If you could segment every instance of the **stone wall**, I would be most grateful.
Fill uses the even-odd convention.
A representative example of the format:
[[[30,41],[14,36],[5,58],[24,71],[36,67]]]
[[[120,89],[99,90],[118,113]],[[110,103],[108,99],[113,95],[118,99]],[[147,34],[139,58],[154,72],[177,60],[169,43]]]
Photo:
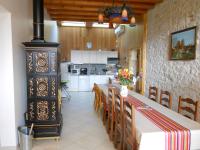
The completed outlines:
[[[199,43],[200,33],[199,29],[200,23],[200,0],[163,0],[165,1],[159,4],[153,9],[148,12],[148,26],[147,49],[147,77],[145,91],[145,95],[148,96],[148,89],[150,85],[156,85],[159,89],[167,90],[171,92],[173,97],[173,110],[177,111],[178,103],[178,96],[188,97],[192,98],[196,100],[200,100],[200,47]],[[170,33],[181,30],[187,28],[192,27],[197,25],[197,34],[196,59],[189,61],[173,61],[169,60],[170,38]]]

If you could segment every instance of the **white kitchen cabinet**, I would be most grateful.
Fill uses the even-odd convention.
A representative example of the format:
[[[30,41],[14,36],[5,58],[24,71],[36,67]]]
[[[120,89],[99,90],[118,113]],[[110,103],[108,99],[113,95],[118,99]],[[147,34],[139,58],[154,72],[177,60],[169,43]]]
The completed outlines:
[[[91,63],[96,64],[107,64],[107,58],[110,57],[116,58],[118,57],[118,53],[115,51],[93,51],[77,50],[72,50],[71,53],[71,62],[75,64]]]
[[[107,64],[108,51],[103,51],[102,50],[101,55],[102,60],[101,60],[103,64]]]
[[[101,51],[97,51],[96,54],[96,63],[98,64],[102,64],[102,52]]]
[[[84,75],[83,76],[79,76],[79,77],[78,81],[79,79],[78,83],[79,81],[79,86],[78,91],[91,91],[90,88],[90,76]]]
[[[71,62],[75,64],[82,64],[82,51],[76,50],[72,50],[71,53]]]
[[[90,90],[92,90],[94,83],[99,84],[108,84],[109,82],[109,78],[112,78],[113,80],[114,76],[115,75],[90,75]]]
[[[107,51],[97,51],[96,54],[96,63],[99,64],[107,64],[107,56],[108,58],[107,53],[108,55]]]
[[[82,63],[90,63],[90,51],[83,51],[80,53],[82,53],[80,61],[82,61]]]
[[[92,63],[90,64],[95,63],[96,63],[96,51],[90,51],[89,54],[89,63]]]
[[[103,75],[90,75],[90,90],[92,90],[94,83],[99,84],[103,84],[102,80],[101,82],[102,78]]]
[[[78,91],[79,87],[79,76],[77,75],[70,75],[69,77],[68,75],[69,81],[69,91]]]
[[[108,57],[114,58],[118,58],[118,52],[116,51],[108,51],[107,54]]]
[[[96,75],[90,75],[90,90],[92,91],[94,83],[96,83]]]

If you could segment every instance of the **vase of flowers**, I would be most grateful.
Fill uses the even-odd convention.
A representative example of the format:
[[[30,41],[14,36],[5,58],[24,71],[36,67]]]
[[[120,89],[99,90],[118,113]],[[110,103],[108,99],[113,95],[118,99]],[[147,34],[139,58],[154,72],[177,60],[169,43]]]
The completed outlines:
[[[128,89],[127,87],[132,81],[133,73],[131,72],[127,69],[119,69],[118,74],[118,78],[121,86],[121,90],[120,92],[121,96],[126,97],[127,97],[128,93]]]
[[[122,85],[121,87],[120,94],[121,96],[126,97],[128,96],[128,90],[127,85]]]

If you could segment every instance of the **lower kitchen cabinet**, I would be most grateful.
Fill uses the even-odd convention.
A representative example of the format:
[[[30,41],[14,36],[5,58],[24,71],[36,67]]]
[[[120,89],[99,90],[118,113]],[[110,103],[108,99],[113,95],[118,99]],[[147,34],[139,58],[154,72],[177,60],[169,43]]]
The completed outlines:
[[[78,83],[79,81],[78,91],[90,91],[90,76],[84,75],[86,76],[82,75],[84,76],[79,76]]]
[[[69,81],[68,85],[69,89],[67,90],[72,91],[92,91],[92,90],[94,83],[101,84],[108,84],[109,80],[109,78],[114,78],[114,75],[69,75],[68,78]]]
[[[115,75],[90,75],[90,88],[91,92],[94,84],[94,83],[99,84],[108,84],[109,80],[109,78],[112,78],[113,80],[114,76]]]
[[[69,88],[69,91],[78,91],[79,89],[79,76],[77,75],[70,75],[69,78],[69,86],[68,84]]]

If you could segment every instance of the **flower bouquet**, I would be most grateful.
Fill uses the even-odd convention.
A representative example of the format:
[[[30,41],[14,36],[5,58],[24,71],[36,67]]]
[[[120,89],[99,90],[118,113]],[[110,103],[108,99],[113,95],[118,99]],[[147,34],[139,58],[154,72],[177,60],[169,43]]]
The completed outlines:
[[[127,69],[119,69],[118,72],[118,78],[121,86],[121,90],[120,92],[121,96],[126,97],[128,94],[128,90],[127,86],[132,82],[133,74],[132,72]]]
[[[127,69],[119,69],[118,72],[118,78],[120,82],[120,85],[128,86],[132,81],[133,75],[133,73]]]

